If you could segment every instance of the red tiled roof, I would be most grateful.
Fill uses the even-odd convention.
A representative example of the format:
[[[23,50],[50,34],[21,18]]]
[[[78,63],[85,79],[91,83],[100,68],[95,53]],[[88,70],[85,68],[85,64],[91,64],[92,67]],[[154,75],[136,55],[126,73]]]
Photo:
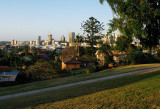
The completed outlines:
[[[9,70],[11,69],[7,66],[0,66],[0,73],[5,72],[11,71]]]
[[[64,54],[63,57],[69,56],[73,56],[71,57],[75,56],[76,51],[75,47],[67,47],[69,48],[65,48],[62,52]]]
[[[63,58],[62,61],[63,63],[68,64],[80,64],[81,62],[80,61],[75,59],[76,58],[68,57],[67,58]]]
[[[81,64],[81,62],[80,61],[73,58],[67,62],[65,63],[68,64]]]

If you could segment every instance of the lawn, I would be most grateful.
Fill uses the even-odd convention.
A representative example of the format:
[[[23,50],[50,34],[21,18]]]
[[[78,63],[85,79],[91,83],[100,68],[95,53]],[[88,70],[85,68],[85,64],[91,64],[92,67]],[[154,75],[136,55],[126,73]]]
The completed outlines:
[[[60,85],[69,83],[81,81],[86,80],[97,78],[101,77],[114,75],[122,73],[126,73],[126,72],[138,70],[145,69],[149,68],[158,67],[160,66],[160,64],[143,64],[139,65],[133,65],[121,67],[119,67],[112,69],[101,71],[96,73],[86,74],[79,75],[66,77],[62,78],[52,79],[53,80],[48,80],[36,82],[25,84],[15,86],[7,87],[0,87],[0,96],[6,95],[9,94],[17,93],[22,92],[34,90],[44,88]]]
[[[90,84],[76,86],[71,88],[59,89],[60,90],[51,91],[39,94],[30,95],[30,96],[19,97],[12,99],[0,101],[0,109],[4,109],[2,108],[9,109],[23,108],[32,109],[32,108],[39,109],[73,109],[86,108],[91,109],[89,108],[95,109],[99,108],[99,109],[103,108],[105,109],[109,107],[112,108],[156,108],[160,106],[160,71],[155,71],[153,72],[147,72],[130,76],[115,79],[102,81]]]

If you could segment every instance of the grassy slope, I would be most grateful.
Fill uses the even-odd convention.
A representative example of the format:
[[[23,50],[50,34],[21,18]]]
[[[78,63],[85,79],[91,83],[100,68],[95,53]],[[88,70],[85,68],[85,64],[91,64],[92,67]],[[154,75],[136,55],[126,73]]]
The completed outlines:
[[[149,68],[156,67],[160,66],[160,64],[143,64],[141,65],[135,65],[120,67],[113,69],[105,70],[100,72],[89,74],[85,74],[73,76],[61,78],[55,79],[50,80],[42,81],[31,83],[20,85],[9,87],[0,87],[0,96],[6,95],[9,94],[17,93],[27,91],[38,89],[49,87],[65,84],[75,82],[91,79],[107,76],[123,73],[130,72],[128,71],[133,71],[143,69]]]
[[[138,108],[142,109],[151,108],[160,108],[160,73],[159,71],[159,75],[148,79],[143,80],[143,81],[132,84],[117,88],[103,91],[92,94],[79,97],[72,99],[70,99],[63,101],[56,102],[38,106],[35,108],[44,108],[63,109],[68,109],[72,108],[74,109],[78,108],[93,109],[99,109],[104,108],[102,109],[111,108],[123,108],[127,109]]]
[[[6,100],[0,101],[0,109],[6,108],[7,109],[26,108],[47,109],[54,108],[52,109],[60,108],[58,109],[73,108],[97,108],[102,108],[106,109],[107,107],[124,108],[145,108],[156,107],[160,105],[160,91],[159,93],[160,87],[160,71],[155,71],[157,72],[152,72],[139,74],[120,78],[98,82],[93,84],[81,85],[70,88],[60,89],[62,90],[51,91],[39,94],[32,95],[24,97],[20,97],[13,99]],[[64,100],[67,99],[69,100]]]

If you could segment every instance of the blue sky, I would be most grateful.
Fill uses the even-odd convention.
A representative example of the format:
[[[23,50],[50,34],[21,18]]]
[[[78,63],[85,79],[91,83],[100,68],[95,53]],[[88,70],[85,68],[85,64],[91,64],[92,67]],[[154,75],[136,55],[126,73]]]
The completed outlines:
[[[0,0],[0,41],[4,40],[6,41],[10,41],[14,38],[16,40],[22,41],[29,40],[27,41],[33,40],[37,40],[37,36],[42,36],[42,39],[45,40],[47,39],[47,35],[50,33],[52,34],[54,39],[59,40],[62,35],[64,35],[67,39],[69,31],[70,32],[72,32],[83,34],[83,31],[79,28],[81,28],[81,24],[82,22],[87,20],[88,18],[92,16],[94,17],[101,22],[104,22],[105,26],[105,31],[102,33],[106,32],[108,28],[107,24],[112,18],[112,12],[110,8],[106,2],[104,5],[100,5],[99,0]]]

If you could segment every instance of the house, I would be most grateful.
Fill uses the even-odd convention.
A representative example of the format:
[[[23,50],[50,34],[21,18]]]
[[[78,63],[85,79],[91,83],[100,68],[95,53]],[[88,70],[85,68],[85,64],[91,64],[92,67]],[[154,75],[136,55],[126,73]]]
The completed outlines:
[[[9,72],[10,70],[11,69],[7,66],[0,66],[0,73],[5,72]]]
[[[66,58],[62,59],[62,68],[60,69],[67,69],[80,68],[81,62],[76,58]]]
[[[15,82],[15,80],[17,76],[20,71],[19,71],[13,70],[15,71],[8,72],[4,72],[0,74],[0,82]]]
[[[60,68],[64,69],[68,69],[79,68],[84,67],[91,66],[96,64],[96,61],[95,61],[88,56],[89,57],[85,56],[81,56],[80,58],[79,54],[79,50],[78,46],[73,46],[71,47],[65,48],[62,53],[61,59],[62,63],[62,67]]]
[[[123,61],[125,60],[126,54],[125,52],[114,51],[113,54],[113,60],[118,63],[118,62]]]
[[[73,57],[64,58],[60,61],[62,61],[62,69],[67,69],[80,68],[85,67],[92,66],[96,64],[96,61],[93,60],[88,58],[84,58],[82,55],[82,57],[78,57],[72,58]]]
[[[113,55],[112,53],[113,57],[113,60],[118,63],[118,62],[123,61],[125,60],[126,54],[125,52],[113,51],[112,50]],[[104,55],[105,55],[103,52],[103,54],[99,52],[101,51],[97,50],[96,54],[97,60],[100,60],[100,65],[101,63],[102,65],[101,61],[102,62],[105,60]]]

